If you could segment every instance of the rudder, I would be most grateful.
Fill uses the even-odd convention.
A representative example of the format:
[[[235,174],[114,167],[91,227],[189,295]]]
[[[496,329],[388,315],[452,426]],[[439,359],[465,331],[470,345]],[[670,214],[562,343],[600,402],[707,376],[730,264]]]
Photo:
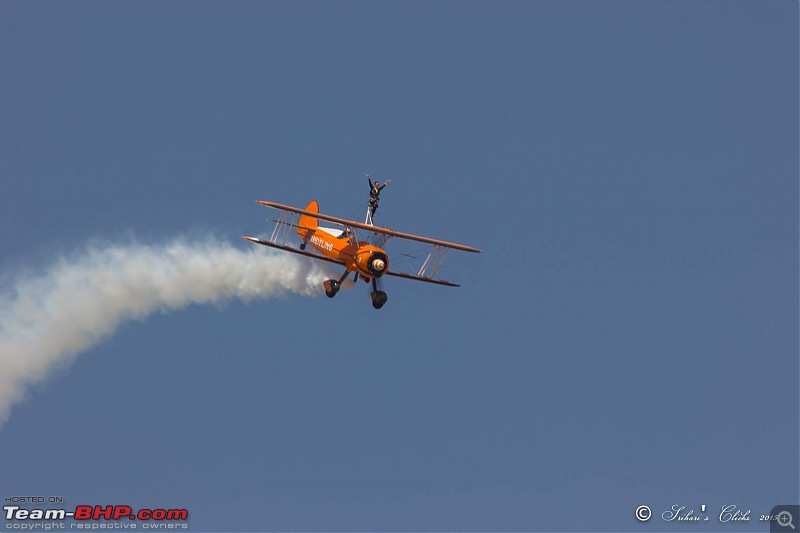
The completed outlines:
[[[304,240],[318,228],[318,219],[312,216],[306,215],[301,215],[298,221],[298,227],[297,231],[299,236]],[[318,201],[313,200],[305,206],[304,210],[315,213],[319,213]]]

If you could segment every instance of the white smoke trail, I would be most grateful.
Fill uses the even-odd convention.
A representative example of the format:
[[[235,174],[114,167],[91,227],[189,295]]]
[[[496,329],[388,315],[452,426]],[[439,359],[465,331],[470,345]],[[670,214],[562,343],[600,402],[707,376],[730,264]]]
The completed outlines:
[[[44,379],[54,366],[68,363],[77,355],[114,333],[123,321],[145,317],[154,311],[186,308],[191,304],[217,302],[236,297],[245,300],[292,292],[302,295],[317,295],[325,277],[320,269],[286,254],[274,255],[262,249],[242,250],[208,239],[201,243],[176,241],[161,245],[117,245],[90,248],[75,258],[61,260],[39,275],[21,278],[14,282],[9,297],[0,297],[0,426],[7,420],[12,405],[22,399],[28,386]]]

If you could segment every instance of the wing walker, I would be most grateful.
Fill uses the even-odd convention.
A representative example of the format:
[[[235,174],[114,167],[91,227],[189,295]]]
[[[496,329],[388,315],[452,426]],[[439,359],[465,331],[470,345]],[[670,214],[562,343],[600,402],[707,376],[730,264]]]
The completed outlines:
[[[319,213],[318,201],[312,200],[303,209],[260,199],[257,203],[282,212],[279,218],[270,220],[276,224],[269,240],[246,236],[241,237],[251,242],[343,266],[345,270],[339,279],[328,279],[323,284],[327,296],[332,299],[339,291],[343,282],[352,272],[355,283],[360,279],[371,284],[372,290],[370,294],[373,307],[378,310],[387,302],[387,294],[380,289],[378,280],[385,276],[397,277],[434,284],[455,287],[460,285],[434,277],[451,250],[481,253],[478,248],[397,231],[375,225],[374,220],[378,206],[380,192],[389,182],[373,182],[367,174],[370,187],[370,197],[364,223]],[[389,256],[383,248],[389,240],[394,238],[422,243],[431,247],[426,258],[416,274],[391,270]],[[298,248],[287,243],[293,229],[302,240]],[[331,223],[338,227],[320,226],[320,221]],[[360,231],[362,238],[357,237]]]

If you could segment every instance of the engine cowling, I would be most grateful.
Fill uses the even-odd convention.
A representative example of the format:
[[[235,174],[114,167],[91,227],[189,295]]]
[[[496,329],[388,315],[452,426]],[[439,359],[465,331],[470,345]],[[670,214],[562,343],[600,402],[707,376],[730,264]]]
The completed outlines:
[[[389,262],[388,256],[381,250],[376,247],[370,247],[358,252],[356,259],[356,263],[361,270],[376,278],[382,276],[388,270]]]

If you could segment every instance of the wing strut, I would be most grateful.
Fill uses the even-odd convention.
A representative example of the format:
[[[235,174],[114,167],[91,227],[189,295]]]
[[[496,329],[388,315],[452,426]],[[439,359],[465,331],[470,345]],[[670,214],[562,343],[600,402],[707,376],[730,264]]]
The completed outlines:
[[[417,275],[421,277],[433,278],[438,270],[442,265],[450,250],[450,247],[435,245],[427,257],[425,261],[419,270]]]
[[[298,216],[292,213],[292,222],[289,221],[290,213],[289,211],[283,211],[282,216],[278,220],[273,219],[276,224],[271,235],[270,242],[286,245],[289,233],[291,227],[296,227],[294,219]]]

